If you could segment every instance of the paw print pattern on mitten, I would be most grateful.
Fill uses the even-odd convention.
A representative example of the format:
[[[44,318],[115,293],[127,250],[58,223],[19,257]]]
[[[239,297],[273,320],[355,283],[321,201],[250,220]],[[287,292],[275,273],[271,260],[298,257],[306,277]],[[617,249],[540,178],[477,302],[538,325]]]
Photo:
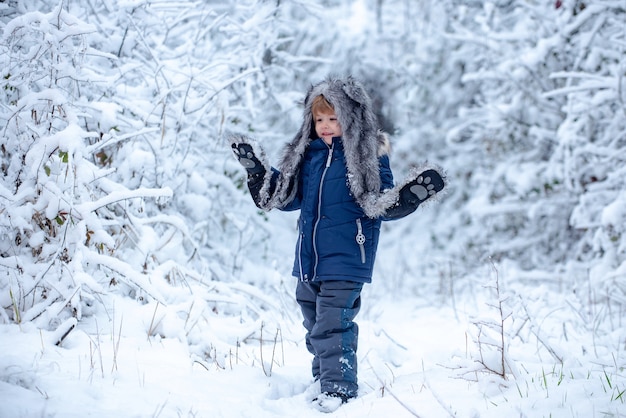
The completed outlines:
[[[251,147],[246,144],[238,144],[240,145],[233,144],[232,147],[236,157],[239,161],[242,166],[246,169],[253,169],[256,165],[255,161],[256,159],[253,152]]]
[[[428,196],[437,193],[434,189],[434,185],[430,184],[432,178],[428,177],[419,176],[417,179],[417,184],[413,185],[409,190],[414,194],[421,200],[425,200]]]
[[[436,169],[427,169],[412,180],[403,185],[398,193],[398,198],[394,205],[388,208],[385,212],[384,216],[386,220],[400,219],[412,213],[423,203],[443,190],[445,186],[445,181]]]
[[[436,171],[431,169],[424,172],[415,180],[415,184],[411,185],[410,190],[420,201],[424,201],[429,197],[434,195],[443,189],[444,183],[440,175]]]

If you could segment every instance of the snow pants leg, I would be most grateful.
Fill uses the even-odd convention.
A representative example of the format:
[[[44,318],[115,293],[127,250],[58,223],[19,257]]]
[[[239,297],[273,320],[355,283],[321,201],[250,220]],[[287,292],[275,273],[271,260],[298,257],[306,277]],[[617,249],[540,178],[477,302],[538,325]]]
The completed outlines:
[[[299,281],[297,286],[296,293],[296,298],[301,308],[304,318],[303,325],[307,331],[306,338],[307,350],[313,354],[312,371],[314,378],[319,378],[322,392],[340,393],[349,397],[355,397],[358,391],[357,378],[357,363],[358,325],[353,321],[360,309],[361,300],[360,295],[363,283],[345,281],[303,282]]]

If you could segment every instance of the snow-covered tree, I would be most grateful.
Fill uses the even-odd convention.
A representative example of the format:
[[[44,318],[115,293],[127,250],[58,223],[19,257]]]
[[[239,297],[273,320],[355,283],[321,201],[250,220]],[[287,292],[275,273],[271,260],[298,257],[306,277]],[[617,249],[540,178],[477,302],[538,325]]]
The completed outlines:
[[[173,303],[182,287],[204,299],[199,317],[210,311],[251,312],[254,320],[269,302],[251,286],[242,290],[240,281],[282,298],[275,282],[265,280],[276,271],[289,275],[290,261],[274,247],[275,225],[251,204],[242,173],[223,138],[226,130],[242,131],[259,139],[275,162],[279,148],[294,134],[301,115],[299,103],[306,88],[329,73],[352,73],[365,80],[378,107],[383,128],[392,134],[392,167],[399,182],[409,166],[429,160],[445,167],[451,187],[441,204],[399,223],[385,225],[392,233],[382,238],[393,259],[380,255],[377,270],[387,291],[443,292],[455,279],[468,290],[485,268],[487,257],[580,296],[578,303],[623,304],[625,258],[623,157],[625,124],[624,65],[626,13],[618,0],[589,4],[576,0],[553,2],[510,2],[420,1],[417,8],[411,0],[274,1],[90,2],[31,0],[4,2],[0,9],[2,88],[0,106],[2,179],[0,183],[0,297],[4,322],[36,320],[45,328],[68,318],[79,319],[87,307],[111,294],[130,296],[143,303]],[[501,269],[503,286],[507,285],[506,269]],[[259,265],[271,271],[254,274]]]
[[[578,261],[592,262],[588,266],[602,265],[604,271],[618,268],[624,259],[624,242],[617,225],[623,223],[623,212],[611,210],[618,205],[624,188],[623,177],[617,174],[624,133],[623,62],[625,12],[619,1],[588,6],[580,2],[564,2],[556,5],[518,3],[486,4],[468,14],[469,18],[451,25],[449,37],[466,40],[453,56],[472,57],[463,75],[463,83],[475,89],[472,93],[472,105],[459,109],[459,124],[448,137],[453,149],[470,154],[472,161],[468,166],[463,188],[469,199],[463,206],[469,224],[482,225],[467,237],[467,245],[487,254],[512,260],[524,269],[563,272],[568,276],[568,286],[573,290],[587,274]],[[605,288],[592,273],[593,289]],[[615,280],[607,280],[606,285],[615,285]]]

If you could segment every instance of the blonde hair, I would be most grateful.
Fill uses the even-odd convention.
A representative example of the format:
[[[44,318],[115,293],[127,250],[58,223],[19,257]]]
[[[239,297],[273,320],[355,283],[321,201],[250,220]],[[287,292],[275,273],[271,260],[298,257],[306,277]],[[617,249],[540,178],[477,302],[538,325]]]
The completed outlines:
[[[314,117],[319,114],[331,114],[335,113],[334,107],[327,100],[323,95],[317,95],[313,100],[311,106],[311,111]]]

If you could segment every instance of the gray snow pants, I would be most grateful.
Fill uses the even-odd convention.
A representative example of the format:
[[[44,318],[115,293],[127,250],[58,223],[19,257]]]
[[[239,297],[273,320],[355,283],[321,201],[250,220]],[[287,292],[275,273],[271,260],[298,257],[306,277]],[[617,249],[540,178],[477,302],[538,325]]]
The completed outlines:
[[[356,355],[358,338],[358,326],[353,320],[359,311],[361,303],[360,294],[364,283],[344,281],[305,282],[299,281],[296,290],[296,299],[301,308],[304,318],[303,325],[307,331],[306,338],[307,349],[314,356],[312,364],[312,372],[315,379],[319,378],[322,392],[340,393],[349,397],[356,397],[358,389],[357,380],[357,359]]]

